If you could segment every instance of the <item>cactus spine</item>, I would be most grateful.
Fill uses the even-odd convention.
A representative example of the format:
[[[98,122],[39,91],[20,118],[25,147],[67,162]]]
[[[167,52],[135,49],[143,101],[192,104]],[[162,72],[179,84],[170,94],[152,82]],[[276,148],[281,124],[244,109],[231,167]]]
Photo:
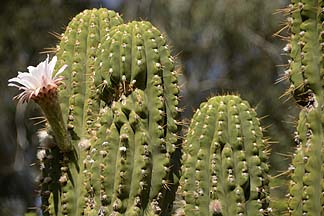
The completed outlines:
[[[184,199],[179,201],[178,207],[175,215],[222,215],[226,216],[235,215],[268,215],[268,206],[269,202],[268,191],[268,173],[267,154],[266,152],[267,144],[262,134],[262,129],[254,111],[247,102],[242,100],[237,96],[226,95],[214,97],[202,104],[193,117],[183,148],[183,157],[182,176],[180,181],[179,194]]]
[[[291,176],[288,205],[289,215],[323,215],[323,208],[324,204],[323,193],[323,176],[323,144],[324,139],[323,132],[323,76],[324,72],[323,57],[323,41],[324,31],[323,20],[324,22],[323,9],[324,3],[320,0],[300,1],[302,0],[294,0],[291,2],[288,21],[291,26],[291,40],[289,44],[290,54],[289,68],[287,71],[291,85],[290,90],[293,94],[296,100],[302,107],[299,117],[296,136],[297,148],[290,168],[291,172]]]

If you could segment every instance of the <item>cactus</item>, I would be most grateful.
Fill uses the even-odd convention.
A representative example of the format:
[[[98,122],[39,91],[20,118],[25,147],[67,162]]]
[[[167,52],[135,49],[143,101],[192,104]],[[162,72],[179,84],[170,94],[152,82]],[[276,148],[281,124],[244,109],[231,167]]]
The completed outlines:
[[[62,65],[67,64],[67,68],[63,73],[65,80],[64,85],[60,91],[60,100],[63,114],[69,130],[71,134],[75,136],[75,139],[85,138],[91,136],[91,124],[99,112],[100,105],[100,101],[97,97],[96,88],[93,81],[94,73],[94,63],[96,58],[98,45],[105,40],[110,28],[123,22],[119,15],[114,12],[102,8],[100,9],[86,10],[74,17],[67,27],[65,33],[62,35],[60,44],[57,46],[58,68]]]
[[[76,151],[63,154],[49,137],[44,138],[53,144],[46,146],[47,150],[44,160],[42,187],[44,212],[50,215],[95,215],[99,214],[155,215],[166,214],[171,208],[176,186],[173,175],[177,172],[179,160],[174,155],[178,154],[179,139],[178,134],[180,129],[178,119],[179,115],[178,102],[179,87],[173,61],[164,38],[160,32],[148,22],[135,22],[124,24],[118,15],[105,9],[83,11],[71,21],[66,30],[57,49],[58,67],[67,64],[67,69],[64,73],[65,85],[59,93],[63,114]]]
[[[60,42],[56,49],[58,63],[54,70],[63,71],[64,83],[59,90],[58,98],[60,105],[56,107],[57,115],[46,108],[53,94],[57,103],[57,89],[62,80],[55,75],[44,89],[28,89],[28,83],[38,83],[40,79],[33,80],[33,67],[29,68],[30,74],[24,73],[10,80],[10,85],[26,90],[16,97],[24,102],[33,99],[40,105],[48,119],[49,124],[45,130],[39,132],[41,147],[38,154],[42,171],[40,182],[43,215],[128,215],[133,216],[150,215],[225,215],[270,215],[272,210],[269,206],[268,145],[256,113],[247,102],[234,95],[216,96],[201,104],[194,116],[182,147],[180,136],[178,75],[164,36],[151,23],[144,21],[135,21],[125,24],[117,13],[102,8],[84,11],[73,18],[60,38]],[[324,198],[323,133],[324,118],[323,103],[323,34],[323,14],[324,2],[319,0],[292,0],[289,10],[288,26],[291,30],[291,39],[284,50],[290,52],[289,66],[284,75],[292,83],[287,93],[291,93],[301,107],[295,140],[298,145],[289,169],[291,176],[288,199],[289,215],[323,215]],[[46,100],[42,100],[43,93],[48,94]],[[46,60],[46,65],[53,65]]]
[[[79,215],[83,214],[84,199],[78,198],[85,196],[86,192],[83,185],[85,179],[82,174],[83,170],[82,163],[86,154],[81,151],[84,146],[88,144],[85,140],[89,139],[92,131],[91,128],[93,121],[99,113],[100,101],[96,95],[96,89],[93,82],[93,66],[96,54],[98,44],[105,39],[105,36],[111,27],[123,23],[122,19],[115,12],[104,9],[87,10],[74,17],[67,27],[65,32],[61,37],[61,43],[56,47],[57,52],[58,62],[57,67],[59,68],[63,65],[67,65],[66,70],[62,74],[65,78],[63,87],[59,92],[59,98],[64,119],[67,125],[75,151],[63,154],[55,144],[56,140],[51,140],[51,133],[48,135],[42,133],[42,139],[46,141],[43,147],[47,151],[42,158],[44,166],[43,168],[42,191],[43,213],[50,215]]]
[[[322,12],[323,2],[319,0],[306,1],[296,0],[292,0],[292,4],[290,4],[288,22],[291,32],[290,40],[285,49],[290,52],[289,68],[285,72],[291,83],[290,89],[287,92],[292,92],[297,102],[303,106],[305,106],[309,103],[313,103],[314,93],[318,98],[322,94],[323,84],[323,68],[321,60],[323,51],[323,28],[322,24],[323,20],[323,10]]]
[[[179,140],[178,135],[179,127],[177,121],[179,111],[177,107],[179,90],[177,82],[177,74],[174,70],[174,66],[164,38],[159,31],[148,22],[132,22],[127,24],[123,24],[112,28],[104,42],[100,44],[97,55],[95,83],[99,90],[100,98],[104,100],[109,106],[104,109],[104,118],[100,120],[100,127],[88,155],[93,164],[89,164],[89,178],[95,199],[89,197],[88,208],[92,212],[102,211],[110,214],[119,215],[123,214],[130,215],[164,215],[170,208],[173,199],[172,191],[176,191],[172,173],[176,171],[176,164],[178,159],[174,158]],[[114,175],[116,178],[107,178]],[[108,164],[114,166],[109,168]],[[105,151],[100,153],[100,149]],[[102,179],[99,183],[98,178]],[[90,204],[94,202],[95,206]]]
[[[316,110],[307,111],[303,110],[300,114],[297,130],[298,132],[298,137],[296,137],[298,144],[296,151],[294,155],[290,169],[292,171],[290,184],[289,197],[289,211],[290,215],[322,215],[324,211],[322,207],[324,203],[323,196],[323,146],[323,130],[320,119],[320,113]]]
[[[228,95],[226,96],[216,96],[201,104],[199,109],[196,112],[191,122],[185,142],[183,146],[183,156],[182,175],[178,192],[179,196],[184,198],[178,201],[178,206],[175,215],[222,215],[226,216],[235,215],[267,215],[270,209],[268,209],[269,199],[268,175],[269,167],[267,163],[267,143],[263,136],[259,121],[254,110],[250,108],[249,104],[241,99],[237,96]]]
[[[290,52],[289,68],[286,73],[291,83],[291,86],[288,92],[292,92],[296,100],[302,107],[299,118],[295,140],[297,144],[297,148],[290,167],[291,177],[289,191],[288,210],[290,215],[298,216],[305,215],[323,215],[323,207],[324,203],[323,194],[324,189],[323,172],[323,143],[324,139],[323,132],[323,125],[324,121],[323,116],[323,76],[324,72],[323,61],[323,1],[319,0],[303,1],[293,0],[290,5],[288,18],[291,34],[289,44],[286,46]]]

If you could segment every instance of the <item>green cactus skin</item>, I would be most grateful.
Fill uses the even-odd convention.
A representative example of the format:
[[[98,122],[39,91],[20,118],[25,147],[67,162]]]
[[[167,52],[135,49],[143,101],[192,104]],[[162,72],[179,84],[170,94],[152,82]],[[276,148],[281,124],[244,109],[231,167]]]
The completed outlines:
[[[210,99],[201,105],[194,115],[183,148],[183,157],[182,174],[178,191],[179,199],[174,215],[222,215],[226,216],[239,215],[268,215],[271,210],[268,206],[269,202],[268,191],[268,173],[269,167],[267,163],[267,144],[262,134],[262,129],[255,112],[246,101],[244,101],[237,96],[228,95],[226,96],[217,96]]]
[[[323,194],[324,190],[323,149],[324,144],[323,125],[324,121],[323,116],[323,76],[324,72],[323,57],[323,48],[324,28],[323,23],[324,19],[323,12],[324,2],[319,0],[307,0],[299,1],[292,1],[290,13],[291,31],[291,53],[290,68],[288,71],[290,75],[290,79],[295,98],[299,104],[303,106],[299,116],[299,120],[295,140],[297,143],[297,148],[295,153],[289,170],[291,175],[291,179],[289,187],[289,194],[288,207],[289,215],[297,216],[310,215],[323,215],[323,209],[324,203]]]
[[[74,17],[67,27],[65,32],[62,37],[61,42],[57,47],[58,68],[64,64],[68,65],[67,69],[62,73],[65,79],[65,84],[60,91],[60,99],[62,110],[65,115],[68,127],[72,134],[76,135],[79,139],[91,134],[91,130],[89,128],[99,110],[99,101],[96,97],[96,88],[93,81],[94,73],[94,64],[96,57],[98,44],[103,42],[112,26],[121,24],[123,22],[119,15],[112,11],[103,8],[99,9],[86,10]]]
[[[293,92],[297,102],[303,106],[304,106],[308,103],[313,94],[317,95],[322,94],[324,69],[323,64],[323,39],[324,35],[323,18],[323,8],[324,4],[322,0],[292,0],[290,6],[290,13],[288,19],[288,24],[291,28],[291,39],[287,47],[289,48],[291,60],[289,62],[289,68],[286,72],[286,76],[288,76],[291,83],[289,91]]]
[[[80,215],[84,214],[85,198],[87,192],[83,184],[88,180],[83,174],[82,162],[86,155],[84,148],[89,148],[90,144],[88,140],[92,135],[93,131],[93,124],[98,115],[101,104],[99,99],[96,95],[96,88],[93,81],[94,74],[93,67],[96,57],[98,44],[104,40],[106,35],[112,26],[120,24],[123,22],[119,15],[112,11],[103,8],[99,9],[85,10],[72,19],[61,38],[61,42],[57,47],[57,52],[58,62],[56,67],[60,67],[65,64],[69,66],[62,74],[65,79],[64,85],[59,92],[59,98],[61,105],[64,120],[67,122],[68,130],[71,135],[73,144],[75,151],[65,154],[59,151],[55,145],[50,147],[46,146],[47,151],[47,155],[44,159],[42,190],[47,196],[42,196],[43,208],[44,215]]]
[[[321,115],[316,109],[305,110],[305,109],[300,113],[300,117],[297,129],[298,133],[298,137],[295,138],[299,144],[295,153],[290,170],[292,171],[290,184],[289,205],[289,213],[294,216],[311,215],[323,215],[324,211],[323,210],[324,203],[323,194],[324,179],[323,170],[323,128],[321,122],[317,120],[320,119]]]
[[[168,213],[172,203],[176,185],[173,179],[173,175],[177,170],[177,163],[179,163],[174,155],[178,152],[179,139],[178,134],[180,128],[177,121],[179,115],[178,102],[179,88],[177,82],[177,74],[174,70],[174,64],[164,38],[159,31],[148,22],[132,22],[112,28],[104,42],[99,46],[95,68],[96,73],[95,83],[100,92],[100,98],[110,106],[105,108],[105,114],[101,118],[100,126],[93,145],[89,151],[88,157],[92,164],[86,164],[88,174],[90,181],[90,189],[94,195],[88,198],[87,211],[92,213],[97,212],[104,212],[109,215],[164,215]],[[113,167],[106,167],[110,163]]]
[[[141,90],[137,89],[120,102],[114,102],[111,109],[107,108],[103,109],[99,127],[93,146],[90,151],[89,158],[86,162],[86,166],[89,170],[91,186],[94,196],[88,198],[87,211],[91,214],[100,211],[109,214],[114,211],[116,212],[123,212],[127,215],[143,215],[143,210],[140,205],[147,205],[150,187],[147,183],[151,169],[151,162],[150,155],[148,151],[148,134],[144,130],[145,121],[140,116],[146,108],[144,95]],[[124,112],[127,108],[131,112]],[[137,103],[140,101],[144,103]]]

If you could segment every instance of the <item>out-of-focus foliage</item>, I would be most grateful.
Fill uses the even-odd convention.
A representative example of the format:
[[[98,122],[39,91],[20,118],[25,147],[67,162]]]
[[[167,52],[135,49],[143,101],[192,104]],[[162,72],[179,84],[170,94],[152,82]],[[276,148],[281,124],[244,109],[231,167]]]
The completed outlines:
[[[263,120],[263,125],[271,125],[267,130],[266,134],[279,143],[272,146],[271,162],[273,175],[285,170],[288,163],[287,152],[291,152],[293,124],[296,108],[292,101],[284,101],[288,98],[278,99],[287,89],[286,83],[274,84],[284,68],[279,66],[285,64],[286,60],[281,57],[284,44],[280,39],[273,36],[280,27],[280,23],[284,18],[279,14],[275,14],[276,9],[282,8],[288,2],[281,0],[266,1],[254,0],[199,0],[129,0],[124,2],[122,13],[126,19],[148,19],[165,31],[173,46],[174,53],[182,65],[184,83],[182,103],[186,106],[185,117],[191,118],[192,110],[198,107],[199,103],[206,100],[207,96],[224,93],[238,93],[256,107],[259,114],[268,117]]]

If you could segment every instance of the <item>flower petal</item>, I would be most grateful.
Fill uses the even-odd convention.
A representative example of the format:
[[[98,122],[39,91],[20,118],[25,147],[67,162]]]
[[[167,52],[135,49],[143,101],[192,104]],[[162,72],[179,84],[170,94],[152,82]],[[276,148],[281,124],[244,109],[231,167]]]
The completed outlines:
[[[50,62],[49,61],[48,69],[47,73],[48,71],[48,77],[52,78],[53,77],[53,73],[57,60],[57,56],[54,56]]]
[[[18,72],[17,77],[12,78],[8,80],[8,86],[16,87],[20,90],[24,90],[20,94],[14,97],[20,101],[24,102],[28,102],[33,96],[37,96],[40,92],[45,91],[46,93],[48,89],[58,88],[56,86],[60,85],[63,78],[61,77],[56,77],[60,74],[66,69],[67,65],[63,65],[59,70],[53,78],[54,69],[57,62],[57,58],[55,55],[50,62],[49,59],[49,55],[47,55],[47,58],[43,61],[39,63],[36,67],[32,66],[27,66],[28,72]]]
[[[66,64],[62,66],[58,71],[53,78],[57,78],[57,76],[61,74],[63,71],[64,73],[64,71],[67,67],[69,65]]]
[[[18,78],[21,79],[26,79],[30,81],[32,83],[33,83],[34,86],[40,86],[41,84],[39,77],[33,76],[31,74],[27,73],[20,73],[19,75],[18,73]]]
[[[9,80],[11,81],[9,82],[14,82],[18,84],[20,84],[20,86],[23,86],[28,88],[32,88],[32,85],[26,80],[17,78],[13,78]]]

